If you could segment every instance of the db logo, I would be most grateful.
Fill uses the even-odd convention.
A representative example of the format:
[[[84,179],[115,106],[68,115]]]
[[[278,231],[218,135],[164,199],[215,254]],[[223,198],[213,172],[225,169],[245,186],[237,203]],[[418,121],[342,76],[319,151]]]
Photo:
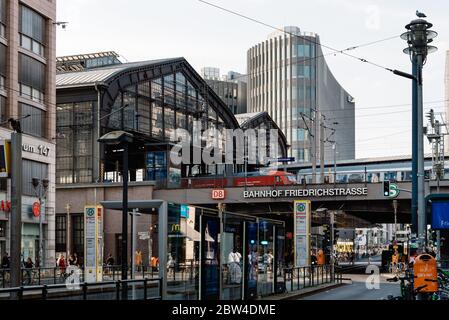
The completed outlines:
[[[214,189],[216,190],[212,190],[212,199],[215,200],[220,200],[225,199],[225,190],[223,189]]]

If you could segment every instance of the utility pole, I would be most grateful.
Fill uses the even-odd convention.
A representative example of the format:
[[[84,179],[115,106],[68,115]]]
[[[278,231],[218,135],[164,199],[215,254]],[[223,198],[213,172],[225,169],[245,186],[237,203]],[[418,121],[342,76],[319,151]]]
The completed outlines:
[[[313,129],[313,133],[311,136],[311,142],[312,148],[311,157],[313,157],[312,164],[312,183],[316,183],[317,182],[316,175],[317,153],[317,138],[316,140],[317,134],[317,112],[318,111],[314,110],[314,116],[312,120],[311,118]]]
[[[334,153],[334,183],[336,183],[337,166],[336,157],[337,152],[337,148],[336,141],[332,141],[332,146]]]
[[[66,256],[69,257],[70,255],[71,246],[70,239],[71,241],[70,224],[70,211],[71,207],[70,203],[67,203],[65,207],[67,215],[66,216],[67,221],[66,222],[66,229],[67,227],[66,236]]]
[[[312,166],[312,183],[316,183],[316,142],[315,144],[316,138],[316,131],[315,133],[316,126],[314,125],[315,121],[315,120],[301,112],[300,115],[303,121],[307,131],[310,138],[310,146],[309,144],[310,155]],[[312,125],[313,125],[312,130],[311,130],[307,124],[305,117],[307,117]]]
[[[325,126],[324,122],[325,116],[320,112],[318,112],[320,123],[320,183],[324,184],[324,165],[325,157],[324,153],[325,133]]]
[[[429,30],[432,26],[432,24],[421,18],[412,21],[406,25],[407,32],[402,34],[401,38],[407,41],[408,47],[402,51],[410,56],[412,63],[413,76],[412,95],[412,194],[412,221],[413,233],[417,232],[418,240],[418,247],[423,251],[425,244],[426,222],[424,199],[424,165],[423,142],[423,94],[422,96],[423,82],[422,71],[424,63],[426,62],[427,54],[436,51],[436,47],[428,45],[437,34],[436,32]]]
[[[18,130],[17,130],[11,134],[11,161],[12,165],[11,172],[11,213],[10,217],[11,221],[11,246],[10,244],[11,258],[11,287],[21,287],[21,259],[22,227],[22,133],[19,126]]]
[[[334,211],[331,211],[330,214],[331,235],[331,246],[330,255],[331,273],[331,280],[335,279],[334,278],[334,236],[335,219],[335,215]]]
[[[396,241],[397,239],[397,209],[398,205],[397,200],[393,200],[394,217],[394,237]]]
[[[440,179],[444,177],[444,136],[448,134],[446,125],[443,114],[439,112],[442,122],[435,119],[435,114],[432,108],[427,114],[429,121],[429,125],[427,126],[426,135],[429,141],[432,145],[432,179],[435,179],[437,183],[437,193],[440,194]],[[440,260],[440,251],[441,247],[440,236],[440,230],[436,230],[437,238],[437,259]],[[442,133],[442,127],[446,127],[446,133]]]

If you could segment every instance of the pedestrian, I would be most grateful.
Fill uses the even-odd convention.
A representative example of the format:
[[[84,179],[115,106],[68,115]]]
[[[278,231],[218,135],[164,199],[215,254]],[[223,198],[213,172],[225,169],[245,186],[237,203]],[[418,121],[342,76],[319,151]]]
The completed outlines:
[[[60,256],[58,260],[58,266],[60,269],[60,276],[63,277],[65,276],[66,265],[66,261],[64,255],[62,254],[60,254]]]
[[[240,265],[241,257],[242,257],[237,248],[235,248],[229,253],[228,258],[228,268],[230,275],[230,281],[231,285],[233,283],[237,284],[241,282],[241,269]]]
[[[75,266],[80,267],[80,262],[78,258],[76,251],[74,254],[74,260],[73,262]]]
[[[135,254],[135,264],[136,262],[137,271],[140,272],[142,264],[142,254],[140,250],[137,250]]]
[[[34,266],[34,263],[33,263],[31,258],[29,256],[28,259],[24,263],[24,267],[26,271],[27,279],[27,285],[31,285],[32,279],[32,270]]]
[[[1,267],[3,269],[9,269],[10,267],[10,258],[7,252],[6,251],[3,257],[2,256]]]
[[[71,266],[75,265],[75,259],[73,254],[71,254],[68,260],[68,265]]]
[[[396,250],[395,250],[392,256],[391,264],[392,266],[391,271],[394,273],[396,273],[398,269],[399,255],[398,251]]]
[[[152,271],[157,271],[158,269],[159,262],[158,257],[152,256],[151,259],[150,264],[152,268]]]
[[[317,257],[313,251],[312,249],[311,254],[311,265],[314,266],[317,264]]]
[[[167,266],[168,276],[173,275],[174,277],[175,273],[175,261],[171,254],[169,254],[168,257],[167,262]]]

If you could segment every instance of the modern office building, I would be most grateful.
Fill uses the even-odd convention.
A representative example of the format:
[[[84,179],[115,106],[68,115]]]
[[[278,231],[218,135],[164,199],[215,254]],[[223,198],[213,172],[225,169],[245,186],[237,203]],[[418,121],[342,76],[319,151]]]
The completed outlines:
[[[55,261],[54,238],[55,222],[54,218],[55,194],[55,107],[56,103],[55,80],[56,0],[41,1],[37,0],[0,0],[0,110],[1,114],[0,139],[4,141],[11,138],[11,128],[6,120],[12,118],[20,120],[23,133],[22,163],[12,163],[11,166],[21,165],[23,169],[22,226],[22,254],[24,259],[30,258],[34,261],[42,261],[41,265],[54,266]],[[10,178],[2,178],[0,185],[0,255],[10,251],[10,217],[11,185]],[[42,235],[42,251],[39,250],[40,227],[39,218],[33,215],[32,207],[41,195],[42,200],[41,211]],[[32,178],[39,178],[40,186],[35,188],[32,183]],[[41,187],[46,179],[49,183],[48,188]],[[42,258],[38,259],[41,251]]]
[[[337,160],[350,159],[355,158],[355,105],[354,100],[349,93],[344,90],[332,74],[323,56],[319,36],[313,33],[301,32],[298,27],[285,27],[283,32],[279,31],[269,35],[268,39],[250,48],[247,53],[248,97],[248,112],[254,112],[267,111],[285,134],[290,145],[289,156],[295,157],[297,162],[307,162],[311,161],[312,144],[315,140],[317,155],[319,160],[319,142],[322,138],[326,139],[332,132],[328,129],[324,135],[320,135],[320,113],[325,116],[324,126],[336,128],[335,134],[328,140],[335,140],[337,144]],[[334,155],[331,143],[325,143],[325,160],[333,159]]]
[[[220,72],[219,68],[206,67],[201,69],[201,74],[206,82],[223,101],[234,114],[247,113],[247,89],[246,76],[230,70],[227,75],[220,76]]]

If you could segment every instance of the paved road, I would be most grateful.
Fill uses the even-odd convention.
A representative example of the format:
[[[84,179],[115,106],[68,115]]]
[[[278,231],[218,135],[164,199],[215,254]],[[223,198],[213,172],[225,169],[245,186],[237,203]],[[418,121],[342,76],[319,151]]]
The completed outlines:
[[[343,277],[352,279],[352,284],[348,284],[332,289],[302,298],[301,300],[383,300],[387,299],[388,295],[392,295],[396,296],[400,295],[400,288],[399,283],[390,283],[385,280],[393,276],[389,274],[384,274],[380,275],[380,280],[379,289],[368,290],[366,286],[366,282],[368,275],[362,274],[364,275],[346,275]]]

